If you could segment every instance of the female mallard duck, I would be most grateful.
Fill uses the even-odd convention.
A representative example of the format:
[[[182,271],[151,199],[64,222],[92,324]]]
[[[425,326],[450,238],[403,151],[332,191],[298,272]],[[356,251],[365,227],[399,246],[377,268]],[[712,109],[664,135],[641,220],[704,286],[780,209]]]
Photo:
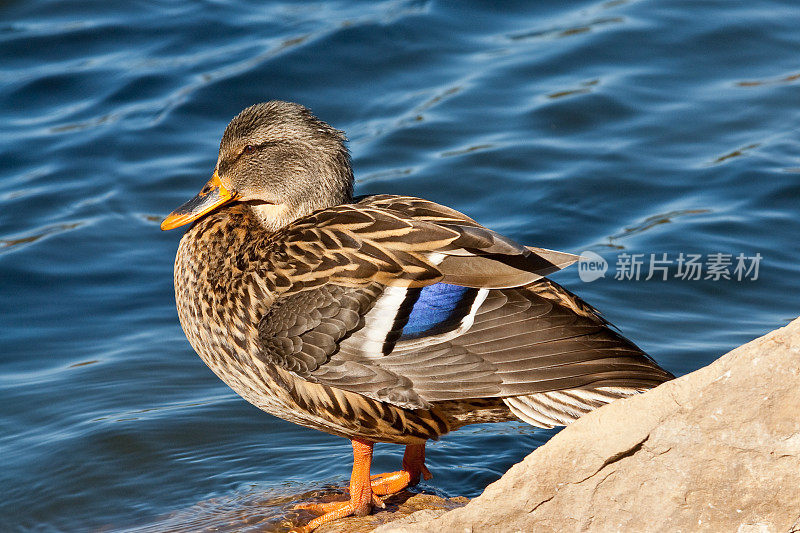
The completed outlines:
[[[655,386],[673,377],[632,343],[613,330],[596,310],[545,276],[576,261],[573,255],[520,245],[450,208],[413,197],[382,195],[352,198],[353,176],[344,135],[296,104],[275,101],[248,107],[230,122],[224,133],[215,172],[199,194],[170,214],[160,226],[164,231],[194,222],[180,242],[175,265],[175,292],[180,321],[188,339],[203,361],[227,384],[253,405],[285,420],[351,439],[354,455],[349,502],[309,506],[325,514],[308,523],[307,530],[339,517],[368,514],[381,498],[431,476],[424,464],[425,442],[468,424],[519,419],[541,428],[565,424],[606,403]],[[374,442],[405,444],[406,448],[401,471],[369,477]]]

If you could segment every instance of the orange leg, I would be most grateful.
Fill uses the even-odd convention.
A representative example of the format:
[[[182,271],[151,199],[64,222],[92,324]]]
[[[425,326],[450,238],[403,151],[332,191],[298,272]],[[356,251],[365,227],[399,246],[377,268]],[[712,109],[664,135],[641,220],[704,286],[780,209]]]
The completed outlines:
[[[420,445],[407,445],[402,462],[402,470],[396,472],[380,474],[371,477],[371,487],[374,494],[381,495],[393,494],[411,486],[418,484],[422,475],[427,480],[432,478],[432,474],[428,470],[425,465],[425,444]]]
[[[319,504],[305,504],[297,507],[317,512],[323,512],[322,516],[316,518],[304,527],[294,530],[300,533],[309,533],[324,523],[341,518],[353,515],[358,516],[364,516],[370,513],[373,505],[385,507],[382,501],[373,493],[370,482],[370,470],[374,443],[353,438],[352,443],[354,460],[350,483],[350,500],[345,502],[335,502]]]

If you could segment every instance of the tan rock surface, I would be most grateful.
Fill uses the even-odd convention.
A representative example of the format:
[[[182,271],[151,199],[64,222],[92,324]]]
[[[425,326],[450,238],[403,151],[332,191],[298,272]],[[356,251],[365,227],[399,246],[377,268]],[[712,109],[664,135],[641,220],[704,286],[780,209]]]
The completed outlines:
[[[691,531],[772,532],[800,531],[800,319],[730,352],[712,364],[636,397],[616,402],[584,416],[527,457],[465,506],[433,519],[414,513],[403,523],[396,522],[379,527],[375,532],[423,532],[652,531],[687,532]]]
[[[445,499],[434,495],[424,494],[412,494],[408,492],[404,492],[386,499],[386,509],[377,509],[370,515],[362,517],[351,517],[346,520],[340,520],[327,523],[316,529],[314,533],[366,533],[385,523],[404,524],[407,517],[413,513],[415,519],[431,519],[440,516],[449,510],[460,507],[468,502],[468,498],[460,497]]]

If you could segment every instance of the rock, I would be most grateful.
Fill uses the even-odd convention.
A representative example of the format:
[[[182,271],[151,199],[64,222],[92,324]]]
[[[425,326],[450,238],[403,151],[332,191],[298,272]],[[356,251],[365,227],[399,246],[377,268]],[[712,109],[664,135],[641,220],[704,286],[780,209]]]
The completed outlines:
[[[370,515],[362,517],[351,517],[347,519],[330,522],[319,527],[314,533],[364,533],[372,531],[377,527],[388,522],[398,525],[407,525],[415,523],[420,520],[430,520],[442,515],[447,511],[465,505],[469,500],[463,497],[447,499],[427,494],[413,494],[405,491],[386,499],[386,509],[377,509]]]
[[[612,403],[584,416],[528,456],[468,504],[436,518],[419,517],[412,525],[395,522],[375,529],[377,533],[413,532],[612,531],[728,531],[742,533],[800,531],[800,318],[785,327],[733,350],[712,364],[641,395]]]

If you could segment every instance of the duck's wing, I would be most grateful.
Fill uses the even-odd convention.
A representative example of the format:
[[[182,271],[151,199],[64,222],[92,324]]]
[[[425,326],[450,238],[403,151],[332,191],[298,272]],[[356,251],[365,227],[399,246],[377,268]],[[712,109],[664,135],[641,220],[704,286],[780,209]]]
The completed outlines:
[[[560,286],[542,277],[542,272],[558,267],[556,262],[543,263],[539,255],[465,218],[455,220],[446,209],[426,201],[423,208],[450,215],[450,220],[413,219],[405,212],[374,205],[352,209],[342,207],[315,214],[313,225],[306,220],[278,241],[282,247],[274,271],[285,279],[286,290],[277,298],[259,324],[262,358],[307,380],[356,393],[405,408],[428,408],[433,402],[488,397],[520,397],[568,389],[614,387],[627,390],[649,388],[671,377],[634,345],[612,330],[596,311]],[[465,278],[487,280],[484,284],[454,282]],[[499,281],[491,278],[488,266],[498,271]],[[475,270],[468,262],[484,260]],[[508,285],[511,280],[523,280],[516,287]]]
[[[429,407],[432,402],[477,398],[524,396],[558,390],[614,388],[622,392],[617,397],[655,386],[672,378],[636,346],[613,330],[593,309],[550,280],[543,279],[523,288],[478,290],[438,283],[422,289],[389,288],[375,284],[360,288],[329,285],[291,295],[272,307],[261,323],[262,356],[312,382],[324,384],[411,409]]]
[[[408,197],[379,196],[366,198],[357,204],[342,205],[316,212],[290,225],[274,240],[270,270],[274,285],[290,293],[333,282],[349,286],[361,286],[373,280],[387,286],[421,287],[440,282],[476,288],[497,288],[523,286],[575,262],[579,258],[571,254],[522,246],[455,211],[435,203]],[[400,199],[391,204],[391,198]]]
[[[385,195],[365,196],[359,204],[388,210],[417,221],[431,223],[441,227],[453,229],[461,235],[462,240],[455,243],[455,247],[446,253],[446,260],[438,267],[450,269],[448,282],[469,286],[484,287],[497,285],[490,280],[469,284],[470,278],[482,267],[487,269],[489,278],[493,275],[494,264],[485,259],[477,261],[473,258],[469,261],[460,261],[454,258],[460,254],[470,256],[492,254],[493,246],[497,241],[505,242],[509,247],[496,250],[500,254],[521,255],[526,256],[526,250],[542,265],[535,272],[542,277],[571,265],[580,258],[576,255],[538,247],[522,246],[484,227],[469,217],[451,208],[424,199],[407,196]],[[530,269],[533,265],[529,263],[522,268]],[[506,264],[513,262],[510,258],[505,258]],[[476,241],[469,243],[468,238]],[[459,270],[467,271],[459,274]]]

